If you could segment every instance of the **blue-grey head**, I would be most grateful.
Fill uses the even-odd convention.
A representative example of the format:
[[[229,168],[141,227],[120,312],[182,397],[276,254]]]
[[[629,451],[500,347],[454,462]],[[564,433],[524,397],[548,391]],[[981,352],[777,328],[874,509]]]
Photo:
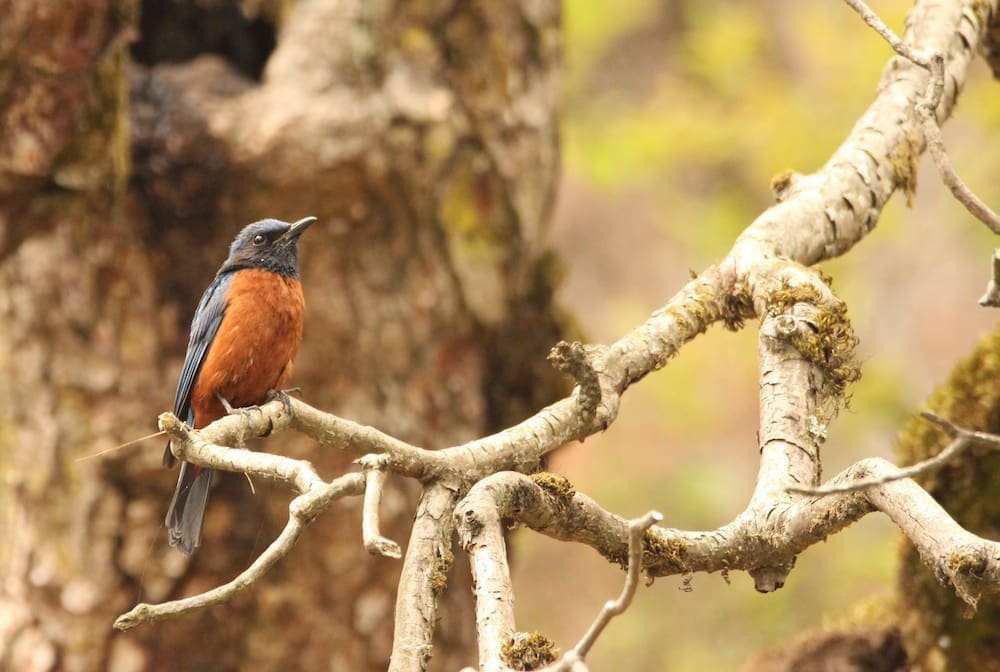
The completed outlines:
[[[224,273],[250,268],[259,268],[290,277],[298,278],[297,245],[300,236],[317,218],[307,217],[292,223],[271,219],[265,219],[249,224],[237,234],[230,247],[229,255],[219,272]]]

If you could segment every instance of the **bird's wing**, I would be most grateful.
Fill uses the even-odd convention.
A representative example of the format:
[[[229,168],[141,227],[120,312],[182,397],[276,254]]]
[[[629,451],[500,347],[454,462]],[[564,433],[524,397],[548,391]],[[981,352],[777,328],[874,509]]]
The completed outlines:
[[[201,299],[192,322],[189,343],[175,397],[174,415],[192,425],[194,418],[190,407],[192,391],[200,369],[222,321],[226,306],[226,298],[232,277],[230,273],[217,276],[206,290]]]

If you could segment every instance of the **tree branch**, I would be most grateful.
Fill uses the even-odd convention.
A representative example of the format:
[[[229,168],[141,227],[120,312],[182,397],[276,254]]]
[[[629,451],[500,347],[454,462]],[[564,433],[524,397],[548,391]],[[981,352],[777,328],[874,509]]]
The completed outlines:
[[[366,550],[371,554],[397,559],[402,558],[402,551],[397,543],[381,535],[379,531],[379,509],[386,476],[386,469],[384,456],[369,455],[359,459],[365,478],[365,489],[363,507],[362,529],[363,543]]]
[[[962,454],[965,450],[975,445],[985,446],[994,449],[1000,449],[1000,437],[991,434],[964,429],[929,411],[922,411],[920,416],[937,425],[954,439],[951,443],[935,456],[904,468],[898,468],[893,472],[885,473],[878,477],[840,484],[814,488],[797,486],[788,486],[787,492],[812,496],[820,496],[864,490],[894,481],[913,478],[938,468]]]
[[[982,222],[996,234],[1000,234],[1000,216],[993,212],[964,182],[956,172],[946,151],[936,113],[941,100],[945,84],[944,55],[936,50],[927,55],[920,54],[903,41],[861,0],[843,0],[857,12],[862,19],[890,44],[892,48],[900,55],[928,71],[929,78],[923,98],[915,105],[920,119],[924,137],[943,183],[949,188],[954,196],[971,214]]]
[[[932,496],[911,479],[902,479],[871,487],[860,494],[874,507],[887,515],[916,547],[925,563],[931,568],[940,582],[952,586],[956,593],[968,606],[970,614],[974,612],[979,599],[983,594],[994,594],[1000,591],[1000,542],[984,539],[969,532],[956,523]],[[896,472],[897,466],[879,458],[869,458],[854,465],[833,479],[829,485],[867,479],[877,479]],[[826,499],[846,498],[850,502],[859,492],[828,496]],[[806,506],[813,506],[817,500],[810,500]]]
[[[512,586],[510,576],[501,513],[491,498],[490,485],[481,488],[475,485],[456,510],[455,517],[460,544],[469,555],[473,579],[479,654],[479,667],[482,672],[499,672],[508,668],[503,652],[515,633]]]
[[[706,572],[775,568],[791,562],[796,555],[875,510],[882,511],[900,527],[941,580],[951,584],[962,599],[973,608],[982,594],[1000,592],[1000,542],[983,539],[963,529],[921,488],[909,478],[855,491],[802,499],[787,508],[775,507],[763,521],[744,512],[729,524],[710,531],[686,531],[654,526],[644,536],[643,569],[650,577]],[[476,529],[482,516],[498,515],[501,520],[510,519],[556,539],[587,544],[612,561],[627,567],[628,547],[628,521],[603,509],[587,496],[577,492],[563,479],[542,473],[531,477],[509,472],[494,475],[478,483],[458,506],[460,529]],[[897,467],[880,458],[870,458],[853,465],[830,481],[831,486],[895,472]]]
[[[656,511],[650,511],[644,516],[628,521],[628,560],[625,583],[618,599],[607,602],[598,616],[587,632],[571,651],[567,653],[568,658],[562,666],[555,669],[568,670],[573,663],[584,660],[597,639],[614,616],[622,614],[630,606],[639,583],[639,576],[642,564],[643,537],[646,530],[663,519],[663,515]]]
[[[327,484],[313,488],[291,501],[289,519],[281,533],[246,570],[229,582],[198,595],[153,605],[141,603],[115,620],[114,627],[119,630],[126,631],[139,625],[177,617],[196,610],[226,602],[237,594],[251,587],[275,564],[290,552],[300,537],[306,525],[333,502],[345,496],[360,495],[364,490],[364,478],[359,474],[347,474]]]
[[[458,495],[454,486],[434,482],[424,489],[417,511],[406,552],[397,592],[393,646],[388,672],[401,672],[409,670],[425,670],[432,653],[432,641],[437,618],[437,599],[447,585],[447,574],[453,561],[452,550],[453,514]]]
[[[464,492],[457,524],[473,556],[477,596],[477,625],[501,639],[514,630],[501,521],[510,517],[550,536],[589,544],[614,561],[639,571],[629,550],[629,524],[553,477],[520,475],[537,469],[546,452],[604,429],[615,419],[625,389],[664,366],[680,347],[720,320],[734,330],[751,317],[760,317],[761,461],[757,485],[746,510],[725,526],[704,533],[652,527],[643,534],[643,567],[649,576],[744,569],[754,577],[758,591],[780,589],[798,553],[872,511],[882,510],[899,525],[937,572],[973,607],[981,594],[1000,587],[1000,548],[960,528],[925,492],[909,479],[884,481],[863,489],[805,498],[792,489],[814,487],[819,475],[819,445],[845,386],[858,376],[852,357],[855,339],[843,306],[819,274],[807,267],[845,253],[873,229],[883,207],[898,187],[912,194],[923,139],[916,133],[920,100],[941,120],[949,115],[984,27],[970,0],[960,3],[917,2],[903,40],[890,35],[896,45],[918,44],[934,58],[922,66],[896,60],[885,69],[875,100],[825,166],[812,175],[789,174],[777,190],[781,198],[743,231],[725,258],[691,281],[639,326],[609,346],[558,345],[552,362],[578,381],[573,393],[512,427],[483,438],[436,451],[416,447],[368,427],[325,413],[292,398],[293,418],[280,402],[271,402],[245,416],[224,418],[200,430],[190,430],[170,414],[161,415],[161,426],[171,437],[175,456],[197,464],[277,478],[299,489],[285,531],[250,568],[253,581],[288,550],[301,533],[302,525],[348,491],[358,495],[367,483],[363,537],[368,548],[380,547],[377,520],[379,493],[387,471],[418,479],[425,485],[404,560],[398,594],[391,671],[424,670],[430,653],[439,595],[446,583],[456,504]],[[327,446],[368,456],[364,472],[325,483],[307,461],[224,447],[291,427]],[[831,481],[828,488],[864,479],[879,479],[899,470],[883,461],[866,459]],[[190,604],[140,605],[118,620],[123,624],[192,608]],[[503,664],[496,642],[480,643],[481,665],[492,670]],[[231,595],[249,585],[241,577],[209,593]],[[592,638],[585,637],[573,665],[579,666]],[[924,68],[936,72],[930,86]]]
[[[992,277],[988,284],[987,290],[983,297],[979,298],[979,304],[985,307],[1000,307],[1000,249],[994,251],[992,266]]]

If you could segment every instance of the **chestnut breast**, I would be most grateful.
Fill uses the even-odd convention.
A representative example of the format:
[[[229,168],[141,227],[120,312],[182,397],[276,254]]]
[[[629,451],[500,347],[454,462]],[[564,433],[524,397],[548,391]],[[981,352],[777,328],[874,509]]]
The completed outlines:
[[[291,374],[293,360],[301,343],[305,304],[300,282],[295,278],[260,269],[242,269],[234,274],[226,296],[226,305],[223,319],[208,351],[192,391],[191,406],[195,416],[195,427],[202,427],[226,414],[216,395],[221,395],[235,408],[263,403],[267,392],[272,389],[281,389]]]

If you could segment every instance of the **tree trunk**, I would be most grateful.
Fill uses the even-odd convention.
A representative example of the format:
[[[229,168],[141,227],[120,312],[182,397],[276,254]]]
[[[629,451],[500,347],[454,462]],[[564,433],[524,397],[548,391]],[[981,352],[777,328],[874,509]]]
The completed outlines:
[[[142,21],[125,0],[93,0],[56,7],[16,0],[0,16],[4,135],[0,156],[0,353],[7,375],[0,387],[4,591],[0,597],[0,670],[384,669],[389,653],[398,562],[366,556],[360,542],[360,502],[350,501],[312,525],[295,552],[253,590],[224,606],[114,636],[113,617],[137,603],[182,596],[225,582],[244,568],[283,525],[291,492],[223,474],[209,509],[202,546],[190,561],[167,546],[162,521],[176,474],[159,468],[162,438],[80,463],[78,459],[151,432],[156,413],[169,409],[195,304],[239,227],[260,217],[321,218],[302,241],[300,259],[307,302],[305,338],[292,381],[313,404],[428,447],[448,445],[489,432],[534,410],[558,392],[543,355],[559,335],[551,304],[555,264],[541,248],[558,166],[555,108],[560,37],[558,3],[303,0],[297,3],[254,3],[178,2],[169,22],[147,3]],[[474,661],[469,593],[457,585],[447,592],[434,667],[454,669]],[[308,458],[329,478],[351,467],[346,459],[283,433],[267,449]],[[385,533],[404,542],[415,505],[414,489],[400,486],[383,501]],[[144,66],[129,63],[127,40],[142,26],[132,53]]]

